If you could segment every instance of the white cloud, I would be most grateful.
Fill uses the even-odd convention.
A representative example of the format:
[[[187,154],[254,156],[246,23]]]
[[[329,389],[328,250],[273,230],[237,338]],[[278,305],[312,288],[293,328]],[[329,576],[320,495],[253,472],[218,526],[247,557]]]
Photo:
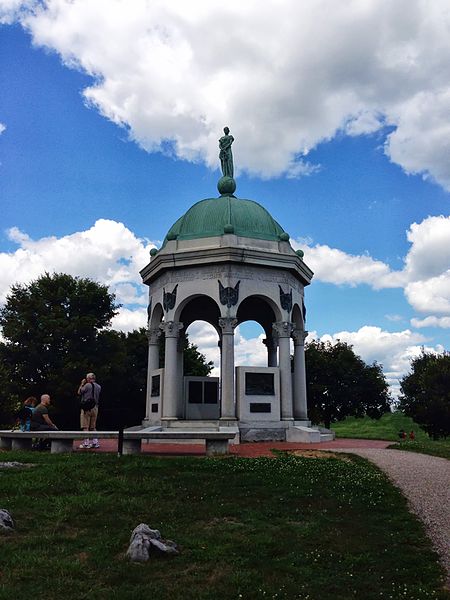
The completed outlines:
[[[305,261],[315,274],[315,278],[321,281],[338,285],[345,284],[352,286],[367,284],[376,289],[401,287],[405,278],[402,272],[391,271],[390,267],[382,261],[376,260],[367,255],[350,255],[338,249],[323,245],[317,244],[308,248],[305,257]],[[292,244],[295,249],[300,248],[304,249],[304,245],[298,243],[293,240]]]
[[[432,346],[426,345],[427,339],[421,334],[412,332],[408,329],[397,332],[387,332],[378,327],[370,326],[363,326],[359,330],[351,332],[347,331],[342,331],[332,334],[325,334],[319,338],[323,341],[334,343],[338,340],[352,345],[356,354],[360,355],[365,362],[370,364],[375,361],[382,365],[384,373],[394,395],[398,395],[400,379],[409,371],[412,359],[421,354],[422,350],[441,353],[445,349],[440,345]]]
[[[167,151],[168,141],[175,156],[217,167],[217,140],[224,125],[229,125],[238,142],[235,153],[237,167],[265,177],[280,175],[295,176],[309,174],[318,168],[303,161],[309,150],[341,133],[349,135],[370,134],[388,125],[392,130],[385,140],[385,153],[407,172],[423,174],[450,190],[450,86],[447,75],[450,71],[450,13],[447,0],[426,3],[421,0],[370,0],[341,3],[330,0],[286,0],[207,2],[127,0],[59,0],[29,1],[2,0],[0,19],[4,22],[20,21],[30,32],[36,45],[56,50],[66,64],[92,75],[93,84],[83,92],[87,102],[107,118],[129,130],[130,137],[148,151]]]
[[[20,246],[15,252],[0,252],[0,303],[4,301],[13,283],[26,284],[46,272],[62,272],[75,276],[89,277],[108,286],[112,292],[116,292],[119,301],[142,305],[146,305],[146,288],[140,285],[139,270],[149,262],[149,250],[153,245],[147,240],[139,239],[121,223],[112,220],[98,219],[90,229],[58,238],[54,236],[33,240],[25,233],[16,228],[8,230],[9,239]]]
[[[2,123],[0,123],[0,135],[6,130],[6,126]]]
[[[388,320],[392,322],[396,322],[403,321],[404,319],[401,315],[395,314],[386,314],[385,317]]]
[[[420,328],[431,327],[450,328],[450,317],[443,317],[429,316],[423,319],[411,318],[411,324],[413,327]]]
[[[385,263],[366,255],[350,255],[338,249],[319,244],[313,245],[312,240],[290,240],[294,249],[300,248],[305,251],[304,261],[314,270],[316,280],[334,284],[354,286],[366,284],[377,290],[389,288],[404,288],[405,297],[414,310],[424,313],[450,316],[450,217],[440,216],[429,216],[420,223],[413,223],[405,234],[411,245],[404,260],[404,269],[395,272]]]
[[[146,309],[136,309],[132,310],[122,306],[119,310],[117,315],[113,317],[111,324],[113,329],[127,333],[140,328],[147,326],[147,313]]]

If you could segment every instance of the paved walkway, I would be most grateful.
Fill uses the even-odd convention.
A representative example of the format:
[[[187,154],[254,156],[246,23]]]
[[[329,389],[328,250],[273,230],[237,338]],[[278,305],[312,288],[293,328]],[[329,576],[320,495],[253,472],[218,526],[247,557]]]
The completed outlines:
[[[285,450],[324,450],[353,453],[372,461],[385,472],[394,484],[400,489],[407,499],[411,509],[423,522],[447,573],[447,584],[450,588],[450,460],[406,451],[386,449],[392,442],[380,440],[346,439],[335,439],[337,440],[317,444],[303,443],[269,442],[249,443],[229,446],[231,453],[243,457],[273,456],[272,449]],[[142,445],[142,451],[147,454],[162,456],[187,455],[204,455],[204,445],[180,443],[168,444],[147,443]],[[103,440],[99,450],[80,450],[80,452],[117,452],[117,440]]]
[[[333,450],[341,448],[385,448],[393,442],[378,440],[348,439],[337,439],[333,441],[313,444],[309,443],[264,442],[230,445],[230,453],[240,456],[252,458],[260,456],[273,456],[272,449],[283,450],[309,450],[313,449],[328,450]],[[205,455],[204,444],[191,444],[183,442],[173,443],[165,443],[167,442],[155,443],[142,443],[142,451],[143,453],[161,456],[180,455]],[[101,449],[95,450],[91,449],[87,450],[80,450],[80,452],[88,453],[95,452],[117,452],[117,440],[100,440]],[[73,445],[77,450],[81,440],[80,440]]]

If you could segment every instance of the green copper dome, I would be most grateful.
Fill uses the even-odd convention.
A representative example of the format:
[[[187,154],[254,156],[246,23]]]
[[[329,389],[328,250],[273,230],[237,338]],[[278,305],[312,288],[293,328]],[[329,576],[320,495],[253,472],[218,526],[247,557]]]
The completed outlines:
[[[222,196],[218,198],[210,198],[200,201],[191,207],[170,229],[164,241],[163,246],[170,240],[188,240],[219,236],[229,233],[239,236],[272,241],[289,241],[289,236],[271,216],[268,211],[259,204],[251,200],[241,199],[230,196]]]

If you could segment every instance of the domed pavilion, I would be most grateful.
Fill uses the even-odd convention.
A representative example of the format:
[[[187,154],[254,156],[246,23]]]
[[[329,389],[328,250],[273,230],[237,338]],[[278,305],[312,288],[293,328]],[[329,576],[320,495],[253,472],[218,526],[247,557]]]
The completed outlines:
[[[209,428],[236,432],[235,441],[269,440],[320,441],[320,432],[311,428],[308,419],[305,374],[304,343],[306,339],[304,289],[311,281],[313,274],[304,261],[302,250],[294,251],[289,241],[289,235],[264,207],[252,200],[235,197],[236,184],[234,180],[229,129],[224,128],[225,135],[219,140],[223,176],[218,183],[219,197],[203,199],[195,204],[171,226],[160,249],[152,249],[149,263],[141,272],[143,282],[149,286],[148,327],[148,379],[145,427],[160,429],[177,427],[193,430]],[[209,322],[217,333],[220,352],[220,377],[185,377],[183,373],[183,337],[188,327],[197,320]],[[264,331],[267,356],[267,366],[235,366],[234,347],[234,330],[240,324],[249,320],[258,322]],[[160,368],[159,339],[162,334],[165,338],[164,367]],[[294,368],[291,373],[291,339],[293,340]]]

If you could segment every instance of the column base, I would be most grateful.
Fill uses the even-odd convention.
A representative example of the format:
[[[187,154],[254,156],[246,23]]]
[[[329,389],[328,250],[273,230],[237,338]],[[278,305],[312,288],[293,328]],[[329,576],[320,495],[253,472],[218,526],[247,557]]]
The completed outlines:
[[[206,455],[209,456],[228,454],[229,450],[229,444],[228,440],[220,440],[206,439],[205,443]]]
[[[124,439],[123,441],[123,445],[122,452],[123,450],[123,455],[140,454],[141,452],[141,439]]]
[[[51,442],[51,448],[50,453],[58,453],[73,452],[73,439],[52,439]]]

